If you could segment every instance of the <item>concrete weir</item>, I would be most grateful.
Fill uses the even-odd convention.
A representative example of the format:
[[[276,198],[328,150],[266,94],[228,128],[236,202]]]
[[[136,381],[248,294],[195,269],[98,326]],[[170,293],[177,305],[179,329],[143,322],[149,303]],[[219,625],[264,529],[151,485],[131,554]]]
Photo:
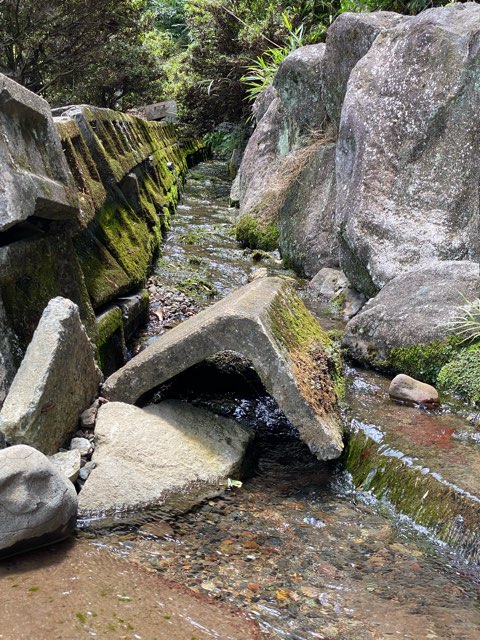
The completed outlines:
[[[341,372],[336,364],[332,341],[305,307],[286,279],[278,278],[267,278],[252,282],[216,304],[171,330],[107,379],[103,387],[103,395],[110,400],[134,404],[146,393],[169,379],[211,356],[223,351],[235,351],[251,362],[267,390],[276,400],[303,440],[320,460],[337,458],[343,450],[341,425],[337,410],[337,391],[341,382]]]

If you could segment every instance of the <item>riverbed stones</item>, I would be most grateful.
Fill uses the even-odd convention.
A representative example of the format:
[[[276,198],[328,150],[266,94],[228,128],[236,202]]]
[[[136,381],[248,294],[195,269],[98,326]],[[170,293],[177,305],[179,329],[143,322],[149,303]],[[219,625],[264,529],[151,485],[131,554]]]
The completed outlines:
[[[94,349],[88,338],[80,319],[78,308],[72,301],[58,297],[51,300],[44,312],[23,360],[10,388],[8,395],[0,412],[0,429],[10,444],[28,444],[48,455],[56,453],[75,430],[81,412],[89,407],[97,393],[101,375],[94,361]]]
[[[102,406],[98,413],[96,429],[96,448],[92,460],[95,464],[80,494],[79,505],[81,514],[90,515],[99,512],[113,513],[117,511],[159,506],[172,512],[181,512],[207,497],[214,496],[226,488],[228,478],[238,478],[241,474],[242,461],[253,433],[233,420],[215,415],[207,410],[172,400],[142,408],[123,403],[111,402]]]
[[[402,273],[428,265],[437,260],[476,260],[480,259],[479,218],[479,193],[480,167],[478,160],[480,121],[480,95],[478,87],[480,4],[466,3],[428,10],[379,34],[366,55],[357,63],[350,76],[342,110],[337,153],[337,222],[339,229],[341,267],[354,286],[370,298],[388,282]]]
[[[336,390],[341,382],[341,374],[336,363],[332,341],[306,308],[291,286],[288,279],[276,278],[261,278],[239,289],[224,299],[172,329],[107,379],[103,387],[103,394],[108,400],[135,403],[145,394],[169,379],[211,356],[223,351],[235,351],[250,361],[269,393],[273,396],[292,424],[298,429],[300,437],[320,459],[338,458],[342,450],[342,431],[338,415]]]
[[[399,374],[391,382],[388,393],[391,399],[409,404],[417,404],[429,407],[437,406],[440,404],[438,391],[431,385],[424,383],[404,374]]]
[[[453,338],[454,328],[451,323],[458,319],[466,298],[470,300],[480,297],[480,273],[478,264],[467,261],[447,261],[435,263],[429,267],[408,272],[391,280],[375,298],[369,300],[358,314],[347,323],[344,343],[352,357],[359,361],[382,369],[406,373],[431,382],[441,366],[454,355],[450,346]]]
[[[65,538],[72,532],[76,522],[77,497],[73,484],[59,472],[53,464],[39,451],[24,445],[16,445],[0,451],[0,558]]]
[[[0,164],[2,168],[0,178],[0,232],[3,232],[33,216],[55,220],[74,220],[78,211],[78,201],[72,178],[55,129],[48,102],[0,73]]]

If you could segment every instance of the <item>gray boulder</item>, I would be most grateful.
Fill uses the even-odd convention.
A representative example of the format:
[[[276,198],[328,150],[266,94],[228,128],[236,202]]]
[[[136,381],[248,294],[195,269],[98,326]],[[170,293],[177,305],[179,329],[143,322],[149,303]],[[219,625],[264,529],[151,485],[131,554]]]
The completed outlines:
[[[96,429],[96,448],[92,460],[95,464],[78,498],[81,517],[91,516],[99,512],[110,514],[120,510],[129,510],[152,506],[160,506],[172,512],[185,511],[205,498],[216,495],[226,488],[228,478],[238,478],[241,474],[242,461],[253,433],[232,419],[218,416],[206,410],[177,401],[166,401],[161,404],[140,408],[127,404],[112,402],[102,406],[98,413]]]
[[[335,225],[335,201],[336,197],[335,178],[335,156],[336,144],[321,140],[292,154],[287,161],[290,168],[288,172],[288,186],[283,203],[278,213],[279,242],[282,258],[297,271],[309,277],[313,276],[323,267],[338,267],[338,248]]]
[[[76,481],[79,475],[81,464],[81,456],[79,450],[74,449],[69,451],[63,451],[48,457],[49,461],[69,480],[73,483]]]
[[[327,32],[326,47],[321,71],[322,95],[325,110],[335,130],[338,130],[341,112],[349,78],[352,70],[360,59],[367,53],[378,34],[397,25],[408,18],[395,13],[378,11],[370,13],[343,13],[337,17]]]
[[[276,400],[303,440],[320,459],[338,458],[343,448],[342,430],[338,414],[335,387],[341,374],[332,358],[332,341],[307,310],[286,279],[276,278],[260,278],[241,288],[219,302],[172,329],[107,379],[102,389],[102,395],[110,400],[134,403],[143,395],[169,379],[211,356],[224,351],[234,351],[250,361],[268,391]]]
[[[263,117],[266,113],[270,105],[273,101],[278,95],[276,90],[273,85],[269,85],[259,94],[255,100],[252,107],[252,111],[256,122],[258,123]]]
[[[353,288],[343,272],[337,269],[329,268],[322,268],[309,283],[305,293],[309,306],[319,313],[327,311],[334,311],[336,315],[342,315],[345,319],[349,319],[356,315],[366,302],[365,296],[357,291]]]
[[[48,103],[40,97],[0,73],[0,163],[2,167],[0,178],[0,233],[34,216],[56,220],[75,220],[78,210],[78,200],[73,181],[53,121]]]
[[[77,496],[72,483],[67,480],[43,454],[28,446],[18,445],[0,451],[0,558],[63,539],[73,531],[76,522]]]
[[[453,354],[449,348],[452,338],[452,324],[458,317],[460,308],[464,303],[464,298],[473,299],[480,296],[480,273],[478,264],[465,261],[447,261],[401,275],[389,282],[375,298],[369,300],[358,314],[347,324],[344,342],[351,356],[357,360],[383,369],[397,371],[432,381],[439,369]],[[423,348],[433,345],[431,349]]]
[[[272,177],[275,173],[278,161],[281,131],[284,120],[283,108],[279,98],[274,98],[251,136],[244,152],[243,159],[236,178],[235,190],[231,195],[231,199],[239,202],[241,214],[265,215],[265,207],[269,199],[275,197],[274,191],[271,187]]]
[[[324,131],[327,123],[327,114],[321,99],[321,72],[325,49],[324,43],[301,47],[289,54],[281,64],[275,76],[273,83],[284,109],[285,119],[282,126],[282,138],[280,150],[282,155],[299,147],[303,138],[312,136],[315,132]]]
[[[79,416],[92,403],[102,377],[94,361],[94,351],[81,322],[77,306],[69,300],[57,297],[51,300],[44,312],[23,360],[10,388],[8,395],[0,412],[0,429],[10,444],[28,444],[48,455],[56,453],[66,440],[76,429]]]
[[[479,212],[480,165],[478,161],[480,122],[480,95],[477,78],[480,61],[480,4],[469,3],[428,10],[380,34],[368,52],[355,67],[351,74],[342,111],[337,156],[337,220],[340,236],[340,260],[342,268],[354,286],[370,297],[395,277],[411,269],[426,266],[437,260],[476,260],[480,259]]]

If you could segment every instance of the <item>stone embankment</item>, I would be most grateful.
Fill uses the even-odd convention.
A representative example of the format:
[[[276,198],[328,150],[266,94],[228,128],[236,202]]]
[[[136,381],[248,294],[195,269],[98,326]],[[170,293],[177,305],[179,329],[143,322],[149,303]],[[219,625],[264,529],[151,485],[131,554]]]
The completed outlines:
[[[239,202],[240,214],[236,235],[247,245],[278,244],[283,257],[298,271],[314,279],[317,292],[329,288],[332,268],[341,269],[350,284],[323,295],[348,317],[358,313],[348,324],[345,344],[354,358],[387,371],[408,373],[429,382],[447,381],[472,399],[480,378],[456,383],[449,362],[460,354],[466,366],[475,356],[454,338],[451,323],[466,300],[480,296],[478,228],[480,224],[479,165],[480,100],[477,83],[480,64],[480,6],[476,3],[458,4],[424,11],[412,18],[392,13],[342,13],[328,30],[326,43],[303,47],[288,56],[279,68],[272,86],[259,97],[253,111],[258,124],[249,142],[232,191],[232,200]],[[360,311],[344,304],[349,285],[371,301]]]
[[[84,106],[57,109],[53,119],[48,103],[4,76],[0,76],[0,114],[2,174],[2,189],[0,197],[0,404],[1,405],[48,301],[57,296],[68,298],[78,305],[82,321],[98,350],[100,362],[107,374],[123,363],[121,348],[116,350],[118,355],[112,359],[110,344],[122,345],[135,326],[135,317],[144,310],[147,297],[135,293],[143,287],[153,257],[175,207],[188,160],[200,151],[200,142],[179,143],[172,125],[147,121],[116,112]]]

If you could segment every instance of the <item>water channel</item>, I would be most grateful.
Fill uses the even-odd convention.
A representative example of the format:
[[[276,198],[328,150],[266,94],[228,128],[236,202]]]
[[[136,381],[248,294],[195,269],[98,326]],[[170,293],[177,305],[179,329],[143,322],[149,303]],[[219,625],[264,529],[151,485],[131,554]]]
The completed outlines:
[[[389,638],[477,640],[480,628],[479,590],[480,580],[478,566],[392,507],[387,500],[378,501],[369,491],[356,490],[342,460],[335,463],[319,463],[302,444],[276,404],[265,393],[254,375],[221,380],[206,376],[203,367],[165,387],[162,397],[173,396],[208,406],[257,429],[257,457],[249,479],[177,518],[164,514],[139,514],[133,523],[99,530],[79,529],[79,542],[108,552],[98,558],[95,570],[101,573],[102,568],[119,556],[135,567],[139,565],[221,603],[235,607],[256,621],[266,639],[293,640],[380,640]],[[235,212],[228,208],[229,183],[224,163],[212,161],[193,168],[151,281],[151,292],[162,286],[161,296],[153,296],[150,323],[137,342],[137,351],[174,324],[247,282],[248,274],[261,265],[272,273],[284,273],[278,255],[260,256],[244,251],[234,240],[232,230]],[[439,431],[466,424],[466,410],[456,413],[448,406],[441,415],[396,405],[392,408],[385,399],[384,379],[349,368],[349,395],[359,420],[366,424],[381,420],[380,411],[404,431],[417,423],[430,435],[426,444],[417,433],[419,447],[432,445],[432,425],[440,424]],[[462,442],[462,455],[478,450],[478,444]],[[122,638],[154,638],[126,629]],[[454,460],[460,453],[443,448]],[[208,634],[197,637],[228,637]]]

